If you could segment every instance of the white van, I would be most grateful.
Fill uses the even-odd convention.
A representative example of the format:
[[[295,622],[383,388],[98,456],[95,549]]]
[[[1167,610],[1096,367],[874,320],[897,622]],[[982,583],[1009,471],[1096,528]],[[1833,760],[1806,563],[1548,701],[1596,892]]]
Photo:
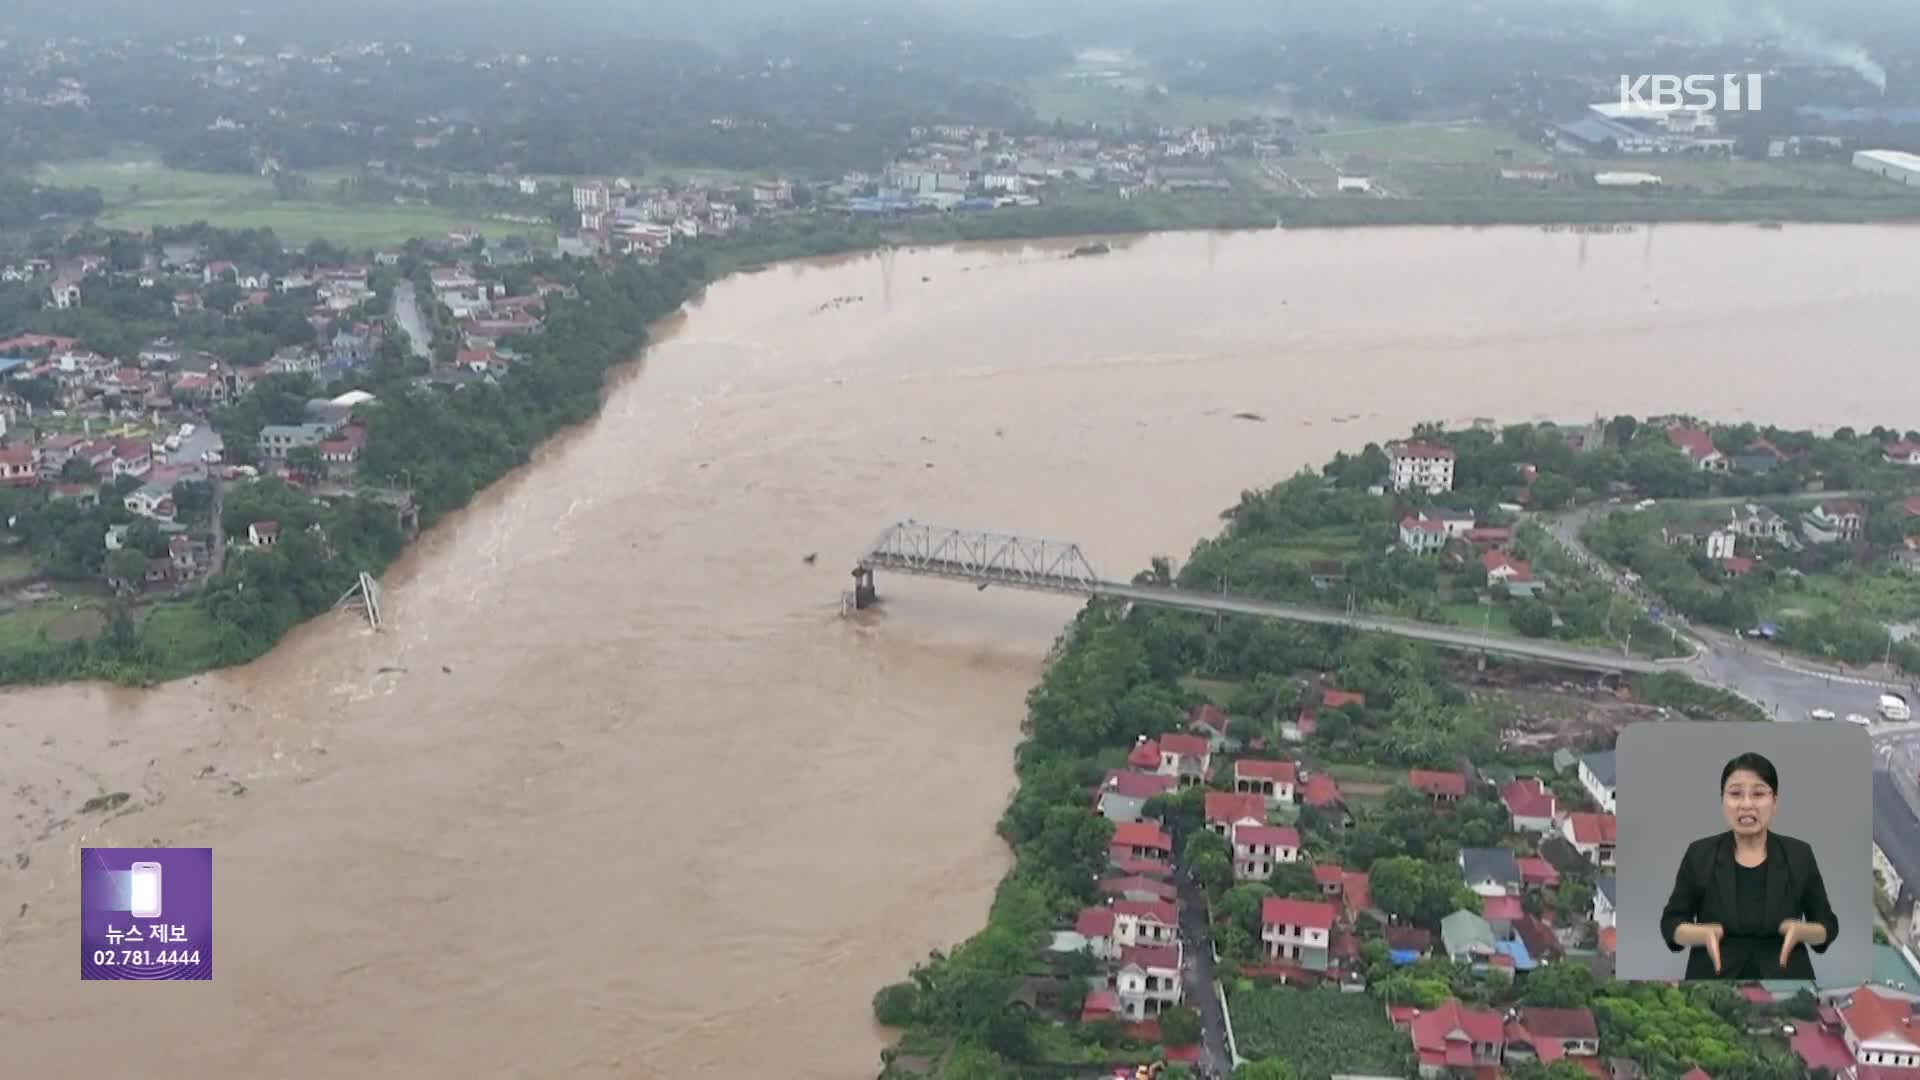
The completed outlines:
[[[1879,710],[1882,716],[1890,722],[1903,722],[1911,719],[1911,710],[1904,698],[1895,694],[1884,694],[1880,697]]]

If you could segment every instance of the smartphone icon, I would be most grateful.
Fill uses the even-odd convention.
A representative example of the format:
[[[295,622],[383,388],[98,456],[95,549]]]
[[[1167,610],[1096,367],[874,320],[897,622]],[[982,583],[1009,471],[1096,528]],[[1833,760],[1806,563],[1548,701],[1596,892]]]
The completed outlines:
[[[162,912],[162,865],[157,862],[136,862],[131,865],[130,876],[131,915],[136,918],[158,918]]]

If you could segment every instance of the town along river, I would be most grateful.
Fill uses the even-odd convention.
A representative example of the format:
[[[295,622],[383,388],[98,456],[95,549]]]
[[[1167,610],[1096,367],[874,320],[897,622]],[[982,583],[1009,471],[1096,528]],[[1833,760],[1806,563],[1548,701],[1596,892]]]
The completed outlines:
[[[388,577],[382,634],[339,614],[308,624],[259,663],[146,692],[66,686],[0,695],[0,777],[13,811],[0,826],[0,1006],[9,1077],[97,1076],[137,1067],[155,1077],[864,1077],[878,1068],[872,991],[979,926],[1006,857],[991,828],[1007,797],[1023,698],[1072,602],[881,575],[882,611],[841,619],[851,563],[885,525],[904,516],[1077,539],[1107,576],[1128,577],[1156,553],[1182,554],[1243,491],[1424,421],[1564,419],[1670,410],[1806,425],[1920,424],[1910,321],[1920,306],[1920,242],[1901,228],[1671,227],[1599,237],[1516,229],[1169,235],[1117,243],[1109,256],[1066,259],[1078,242],[901,252],[779,268],[722,282],[662,331],[663,343],[613,387],[604,414],[426,537]],[[76,848],[153,842],[215,848],[218,963],[214,982],[168,987],[78,981]],[[123,817],[79,812],[90,795],[129,792]]]

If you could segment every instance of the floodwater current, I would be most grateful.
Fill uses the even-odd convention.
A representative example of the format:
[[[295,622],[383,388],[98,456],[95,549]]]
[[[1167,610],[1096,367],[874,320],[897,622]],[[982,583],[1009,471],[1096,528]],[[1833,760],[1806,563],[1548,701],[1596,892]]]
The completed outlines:
[[[851,563],[885,525],[905,517],[1078,540],[1105,576],[1126,578],[1157,552],[1182,556],[1241,492],[1425,421],[1562,419],[1668,411],[1805,426],[1920,426],[1913,312],[1920,309],[1920,233],[1895,227],[1664,227],[1596,236],[1518,228],[1174,234],[1119,241],[1108,256],[1067,259],[1075,241],[899,251],[777,267],[723,281],[660,328],[658,345],[611,386],[605,411],[422,539],[387,577],[383,633],[341,614],[314,620],[257,663],[144,692],[73,685],[0,694],[0,1023],[7,1076],[276,1077],[864,1077],[878,1069],[871,993],[978,927],[1007,858],[991,827],[1008,794],[1023,699],[1071,601],[882,576],[880,612],[841,618]],[[77,848],[156,843],[214,848],[218,965],[212,983],[79,982]],[[80,813],[87,797],[121,790],[133,797],[119,816]]]

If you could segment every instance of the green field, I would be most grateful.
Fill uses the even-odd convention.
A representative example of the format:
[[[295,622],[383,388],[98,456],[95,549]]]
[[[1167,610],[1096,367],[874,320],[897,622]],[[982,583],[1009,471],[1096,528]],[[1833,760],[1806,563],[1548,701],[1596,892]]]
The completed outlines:
[[[436,238],[471,224],[500,235],[516,233],[547,241],[553,229],[490,220],[481,213],[413,207],[338,204],[309,200],[283,201],[275,199],[272,181],[260,176],[206,173],[168,168],[149,157],[130,151],[125,157],[73,161],[41,166],[34,176],[51,185],[98,188],[108,208],[99,221],[114,229],[189,224],[200,220],[222,228],[271,228],[286,242],[297,245],[320,238],[348,247],[396,246],[413,237]],[[324,171],[305,175],[322,188],[348,173]]]
[[[1394,1029],[1381,1006],[1370,994],[1344,994],[1332,989],[1242,988],[1232,993],[1230,1003],[1238,1050],[1249,1059],[1279,1058],[1288,1061],[1301,1078],[1347,1073],[1366,1073],[1399,1076],[1408,1052],[1407,1037]]]
[[[1885,566],[1871,569],[1832,574],[1813,574],[1797,579],[1779,577],[1771,589],[1769,601],[1763,608],[1770,617],[1833,615],[1859,616],[1864,615],[1891,621],[1910,621],[1920,617],[1920,576]]]
[[[413,237],[437,238],[469,224],[504,235],[533,233],[536,239],[550,238],[553,230],[499,222],[490,224],[484,217],[423,207],[348,206],[305,201],[185,199],[143,202],[110,210],[99,219],[108,227],[129,228],[190,224],[197,221],[228,229],[271,228],[287,243],[299,245],[320,237],[345,247],[377,247],[398,245]]]
[[[91,635],[104,625],[105,619],[90,601],[76,602],[70,599],[56,598],[20,606],[0,614],[0,652],[23,651],[37,648],[48,643],[57,643]]]
[[[33,562],[31,554],[24,546],[11,546],[0,549],[0,582],[15,580],[33,574]]]
[[[215,654],[214,625],[211,619],[199,605],[190,600],[165,602],[153,605],[139,624],[144,645],[163,659],[161,667],[172,672],[184,673],[204,667]]]
[[[1420,162],[1431,163],[1482,163],[1489,167],[1539,164],[1550,160],[1546,152],[1505,131],[1468,123],[1425,123],[1340,129],[1311,137],[1313,149],[1336,155],[1359,154],[1391,164]]]
[[[1486,630],[1490,635],[1511,637],[1520,635],[1512,626],[1506,607],[1501,605],[1487,605],[1469,601],[1444,605],[1441,610],[1446,622],[1469,631]]]

